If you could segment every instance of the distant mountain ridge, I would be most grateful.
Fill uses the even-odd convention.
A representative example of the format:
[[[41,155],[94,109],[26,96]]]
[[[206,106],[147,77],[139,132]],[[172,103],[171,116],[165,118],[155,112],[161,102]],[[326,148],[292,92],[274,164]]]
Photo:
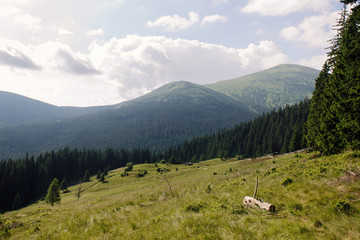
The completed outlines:
[[[103,110],[109,109],[112,106],[94,107],[59,107],[46,103],[33,99],[16,94],[2,91],[0,91],[0,124],[19,124],[27,122],[31,122],[53,120],[61,120],[73,118]]]
[[[111,106],[88,108],[66,108],[58,107],[15,95],[10,96],[21,99],[10,102],[3,102],[0,106],[1,119],[0,130],[0,159],[11,157],[21,157],[27,153],[35,155],[45,151],[54,150],[68,146],[72,148],[89,148],[104,149],[110,147],[115,149],[124,148],[148,148],[152,150],[162,150],[181,143],[194,137],[215,132],[221,129],[230,128],[242,122],[251,120],[263,112],[273,108],[270,106],[282,106],[296,100],[295,96],[301,100],[310,95],[313,88],[316,70],[294,65],[281,65],[277,67],[237,79],[225,81],[206,86],[199,85],[188,82],[174,82],[163,86],[139,98]],[[300,86],[309,91],[299,91]],[[276,92],[277,86],[282,90],[278,93]],[[282,76],[276,78],[276,71]],[[19,119],[12,120],[16,115]],[[10,109],[7,115],[6,108]],[[8,123],[19,123],[10,125]]]
[[[212,84],[206,86],[214,90],[228,95],[252,108],[260,114],[264,112],[284,106],[287,104],[291,105],[299,102],[306,97],[310,98],[315,86],[315,79],[319,74],[320,71],[312,68],[293,64],[283,64],[269,69],[234,79],[222,81]]]

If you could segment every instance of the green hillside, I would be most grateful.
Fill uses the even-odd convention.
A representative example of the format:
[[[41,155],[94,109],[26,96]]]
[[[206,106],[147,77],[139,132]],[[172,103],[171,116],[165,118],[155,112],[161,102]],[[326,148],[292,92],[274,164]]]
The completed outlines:
[[[257,115],[247,107],[228,96],[202,86],[186,82],[179,82],[166,85],[140,98],[120,104],[109,110],[91,114],[70,120],[46,122],[9,127],[0,129],[0,158],[21,157],[27,153],[36,155],[43,152],[68,146],[75,148],[92,148],[99,149],[112,148],[116,149],[137,147],[155,149],[165,149],[173,145],[178,144],[195,136],[211,133],[224,128],[229,128],[241,122],[253,119]]]
[[[82,184],[79,201],[76,195],[80,185],[71,186],[68,192],[61,194],[61,203],[53,206],[40,201],[25,208],[0,215],[0,239],[7,239],[360,239],[359,211],[360,207],[359,195],[360,185],[360,156],[358,152],[349,152],[329,157],[317,157],[316,153],[300,153],[281,156],[242,160],[230,159],[223,161],[219,159],[208,160],[192,166],[182,165],[151,164],[135,165],[129,176],[121,177],[124,169],[118,169],[110,172],[103,183],[99,182],[93,177],[90,182]],[[253,194],[256,177],[260,178],[257,197],[276,206],[275,214],[256,209],[245,208],[242,202],[243,198]],[[145,177],[135,177],[139,170],[147,170]],[[170,170],[161,173],[158,168]]]
[[[297,103],[306,97],[310,98],[314,90],[315,78],[319,75],[319,71],[311,68],[298,65],[284,64],[273,68],[231,80],[222,81],[206,86],[212,89],[225,94],[248,105],[260,113],[269,111],[275,108],[282,107],[287,104],[291,105]]]

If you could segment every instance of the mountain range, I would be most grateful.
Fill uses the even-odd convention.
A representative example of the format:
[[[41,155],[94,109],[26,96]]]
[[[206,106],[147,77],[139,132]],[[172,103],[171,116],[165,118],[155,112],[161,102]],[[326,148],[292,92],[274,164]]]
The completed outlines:
[[[69,146],[73,148],[89,148],[104,149],[109,147],[114,148],[148,148],[154,150],[162,150],[197,136],[212,133],[225,128],[230,128],[242,122],[251,120],[263,112],[289,104],[295,103],[311,95],[314,88],[314,80],[320,71],[297,65],[281,65],[274,68],[235,79],[223,81],[214,84],[203,86],[187,82],[176,82],[170,83],[136,99],[110,106],[81,108],[67,107],[58,107],[10,93],[0,92],[0,159],[19,157],[27,153],[33,154]]]

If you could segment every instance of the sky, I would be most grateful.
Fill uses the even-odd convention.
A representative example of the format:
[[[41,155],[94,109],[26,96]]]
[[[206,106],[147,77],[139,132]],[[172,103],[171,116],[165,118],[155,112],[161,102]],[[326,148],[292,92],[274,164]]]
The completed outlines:
[[[150,0],[0,0],[0,90],[19,94],[59,106],[94,106],[115,104],[141,96],[165,84],[176,81],[187,81],[199,84],[207,84],[242,76],[286,63],[302,65],[320,69],[326,58],[328,42],[335,34],[333,28],[343,4],[336,0]]]

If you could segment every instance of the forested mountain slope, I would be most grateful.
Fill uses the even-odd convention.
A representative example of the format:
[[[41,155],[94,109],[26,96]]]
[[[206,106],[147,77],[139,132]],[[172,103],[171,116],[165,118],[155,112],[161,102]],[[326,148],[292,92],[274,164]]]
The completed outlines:
[[[314,89],[315,78],[319,75],[319,71],[311,68],[298,65],[288,64],[283,64],[270,69],[255,73],[235,79],[222,81],[213,84],[207,85],[207,87],[232,97],[235,99],[244,103],[255,110],[260,114],[281,107],[283,107],[287,104],[291,105],[299,102],[307,97],[310,98]]]
[[[8,92],[0,91],[0,125],[27,123],[31,122],[53,120],[62,120],[77,117],[88,114],[111,108],[111,106],[95,107],[59,107],[36,100],[29,98],[16,94]]]
[[[100,112],[69,120],[17,126],[0,129],[0,157],[5,158],[11,156],[22,156],[26,153],[34,154],[53,149],[57,149],[67,146],[82,148],[129,148],[138,147],[154,149],[163,149],[182,142],[193,137],[216,131],[220,129],[232,127],[236,124],[253,119],[257,115],[244,105],[230,97],[202,86],[186,82],[179,82],[166,85],[140,98],[117,105],[114,109]]]

